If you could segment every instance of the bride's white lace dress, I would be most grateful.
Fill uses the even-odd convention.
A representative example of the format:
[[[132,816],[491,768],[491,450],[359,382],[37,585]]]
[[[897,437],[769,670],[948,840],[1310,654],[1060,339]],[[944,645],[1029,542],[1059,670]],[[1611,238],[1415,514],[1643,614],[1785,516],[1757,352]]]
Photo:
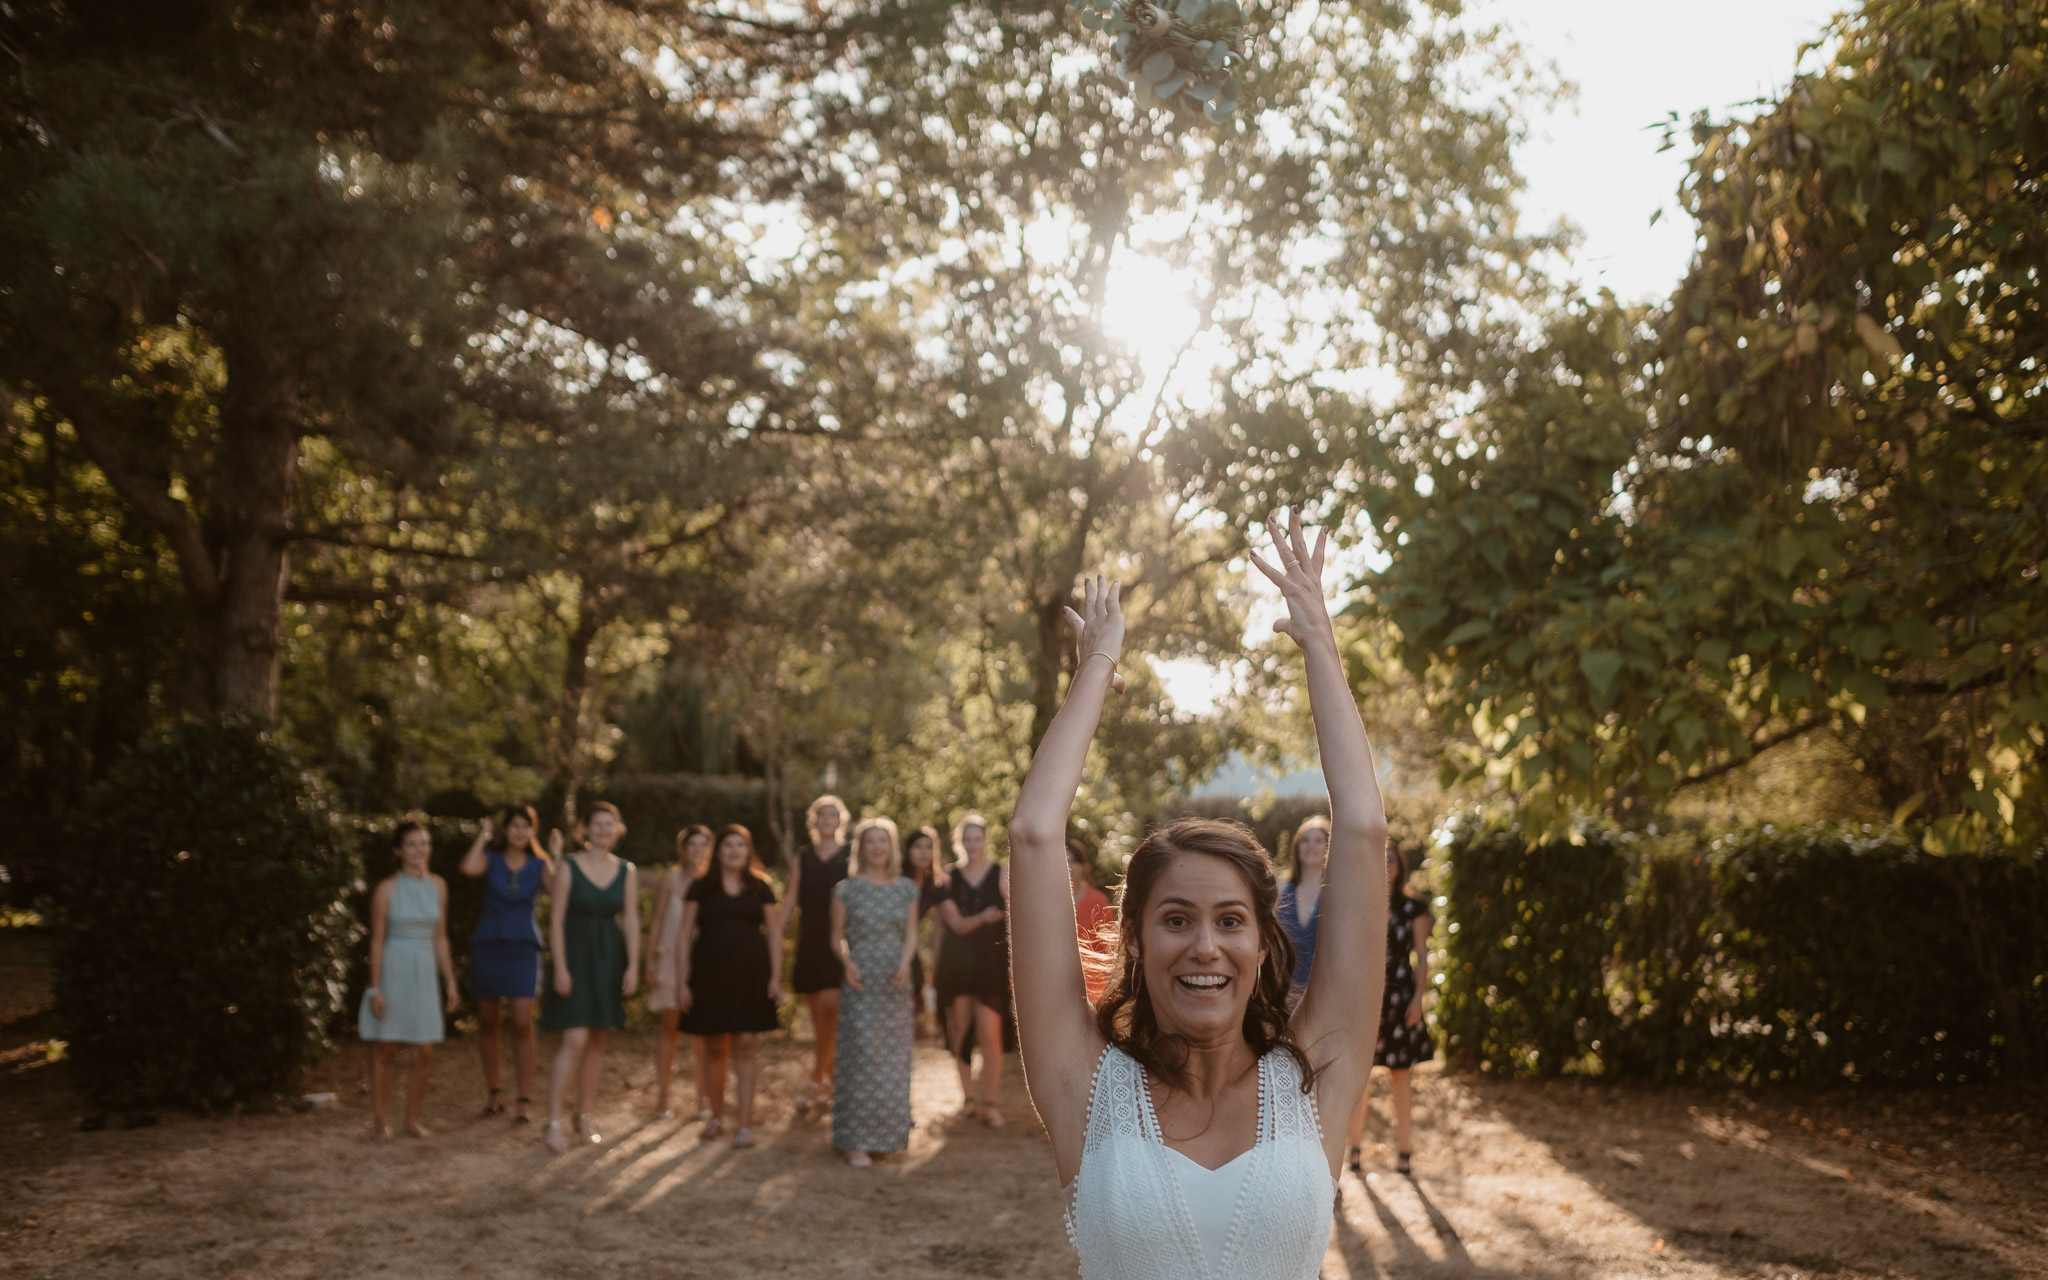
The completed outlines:
[[[1142,1067],[1114,1046],[1106,1048],[1095,1075],[1082,1160],[1070,1192],[1066,1223],[1085,1280],[1312,1280],[1319,1272],[1331,1232],[1335,1185],[1323,1147],[1315,1099],[1302,1093],[1300,1068],[1285,1051],[1270,1052],[1260,1062],[1257,1138],[1254,1147],[1220,1169],[1208,1171],[1164,1143]]]

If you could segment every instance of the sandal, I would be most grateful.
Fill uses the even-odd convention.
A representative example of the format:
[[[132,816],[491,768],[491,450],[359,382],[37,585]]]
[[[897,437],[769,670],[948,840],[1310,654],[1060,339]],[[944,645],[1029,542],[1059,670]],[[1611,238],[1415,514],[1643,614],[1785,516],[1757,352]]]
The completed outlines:
[[[576,1133],[581,1141],[590,1145],[599,1145],[602,1141],[601,1137],[592,1127],[585,1113],[577,1113],[574,1119],[574,1125]]]
[[[717,1137],[723,1130],[723,1119],[714,1115],[705,1122],[701,1131],[701,1138],[708,1139]]]
[[[1404,1176],[1412,1176],[1411,1153],[1403,1151],[1397,1153],[1396,1172]]]
[[[755,1147],[755,1140],[751,1128],[742,1127],[736,1130],[732,1142],[732,1146],[737,1149],[745,1149]]]
[[[1346,1167],[1353,1173],[1362,1175],[1362,1148],[1355,1146],[1347,1148],[1344,1161]]]
[[[561,1122],[557,1119],[548,1121],[544,1131],[544,1141],[549,1150],[558,1154],[566,1152],[568,1148],[568,1142],[563,1130]]]
[[[512,1122],[515,1126],[520,1125],[527,1125],[531,1123],[531,1119],[526,1113],[526,1108],[533,1102],[529,1097],[521,1096],[516,1099],[518,1110]]]
[[[506,1108],[499,1100],[502,1093],[502,1088],[493,1087],[489,1089],[489,1097],[486,1104],[481,1110],[479,1118],[488,1119],[503,1114]]]
[[[982,1119],[985,1125],[992,1129],[1002,1129],[1005,1125],[1005,1120],[997,1105],[992,1103],[987,1103],[982,1106]]]
[[[799,1117],[806,1117],[817,1102],[820,1085],[815,1081],[809,1081],[797,1095],[793,1105],[795,1114]]]

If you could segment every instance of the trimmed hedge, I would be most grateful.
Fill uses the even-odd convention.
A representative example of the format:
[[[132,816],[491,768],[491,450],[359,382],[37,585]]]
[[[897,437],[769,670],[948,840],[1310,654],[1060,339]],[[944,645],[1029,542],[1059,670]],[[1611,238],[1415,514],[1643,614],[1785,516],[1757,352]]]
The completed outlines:
[[[348,962],[360,936],[348,899],[362,887],[357,851],[337,822],[326,790],[268,735],[244,722],[189,724],[142,747],[92,790],[70,824],[71,861],[58,898],[55,993],[79,1088],[99,1105],[124,1109],[168,1104],[206,1110],[276,1095],[326,1048],[325,1030],[345,997]]]
[[[1521,1074],[1602,1073],[1665,1081],[1881,1082],[1924,1084],[2039,1077],[2048,1069],[2048,857],[1933,857],[1895,831],[1781,830],[1766,826],[1706,843],[1587,829],[1582,844],[1531,845],[1512,827],[1461,831],[1449,851],[1438,962],[1443,978],[1437,1015],[1452,1062]]]
[[[619,775],[588,788],[582,802],[609,801],[618,807],[628,829],[616,852],[644,867],[666,866],[675,860],[675,835],[688,825],[700,823],[715,829],[734,822],[749,828],[764,862],[772,866],[781,863],[780,849],[770,835],[766,784],[762,779],[728,776],[669,774]]]

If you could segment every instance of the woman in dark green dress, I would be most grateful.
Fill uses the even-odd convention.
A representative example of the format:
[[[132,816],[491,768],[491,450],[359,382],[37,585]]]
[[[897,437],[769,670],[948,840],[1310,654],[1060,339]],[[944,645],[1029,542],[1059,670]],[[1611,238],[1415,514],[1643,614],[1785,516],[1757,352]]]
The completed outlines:
[[[564,1039],[553,1064],[545,1142],[554,1151],[566,1150],[570,1142],[562,1127],[562,1109],[570,1075],[580,1064],[579,1109],[574,1118],[577,1141],[595,1144],[601,1140],[590,1122],[610,1031],[624,1026],[624,1001],[637,990],[640,946],[636,871],[633,866],[610,851],[626,830],[617,809],[607,802],[593,804],[584,821],[584,848],[560,861],[551,882],[550,939],[554,977],[542,1011],[541,1029],[561,1032]]]

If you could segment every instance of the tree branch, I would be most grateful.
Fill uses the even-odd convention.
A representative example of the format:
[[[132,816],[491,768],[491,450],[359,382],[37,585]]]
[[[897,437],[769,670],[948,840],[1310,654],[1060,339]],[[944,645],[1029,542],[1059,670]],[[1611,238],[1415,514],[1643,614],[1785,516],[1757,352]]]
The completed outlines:
[[[1752,742],[1749,756],[1729,759],[1718,765],[1681,779],[1671,788],[1674,792],[1721,777],[1753,761],[1757,755],[1797,738],[1832,721],[1832,715],[1809,715],[1808,717],[1783,730]]]
[[[115,441],[112,433],[85,404],[69,399],[57,405],[87,453],[117,493],[139,511],[170,543],[186,587],[196,602],[209,608],[218,602],[221,590],[219,578],[199,525],[187,507],[134,466]]]

